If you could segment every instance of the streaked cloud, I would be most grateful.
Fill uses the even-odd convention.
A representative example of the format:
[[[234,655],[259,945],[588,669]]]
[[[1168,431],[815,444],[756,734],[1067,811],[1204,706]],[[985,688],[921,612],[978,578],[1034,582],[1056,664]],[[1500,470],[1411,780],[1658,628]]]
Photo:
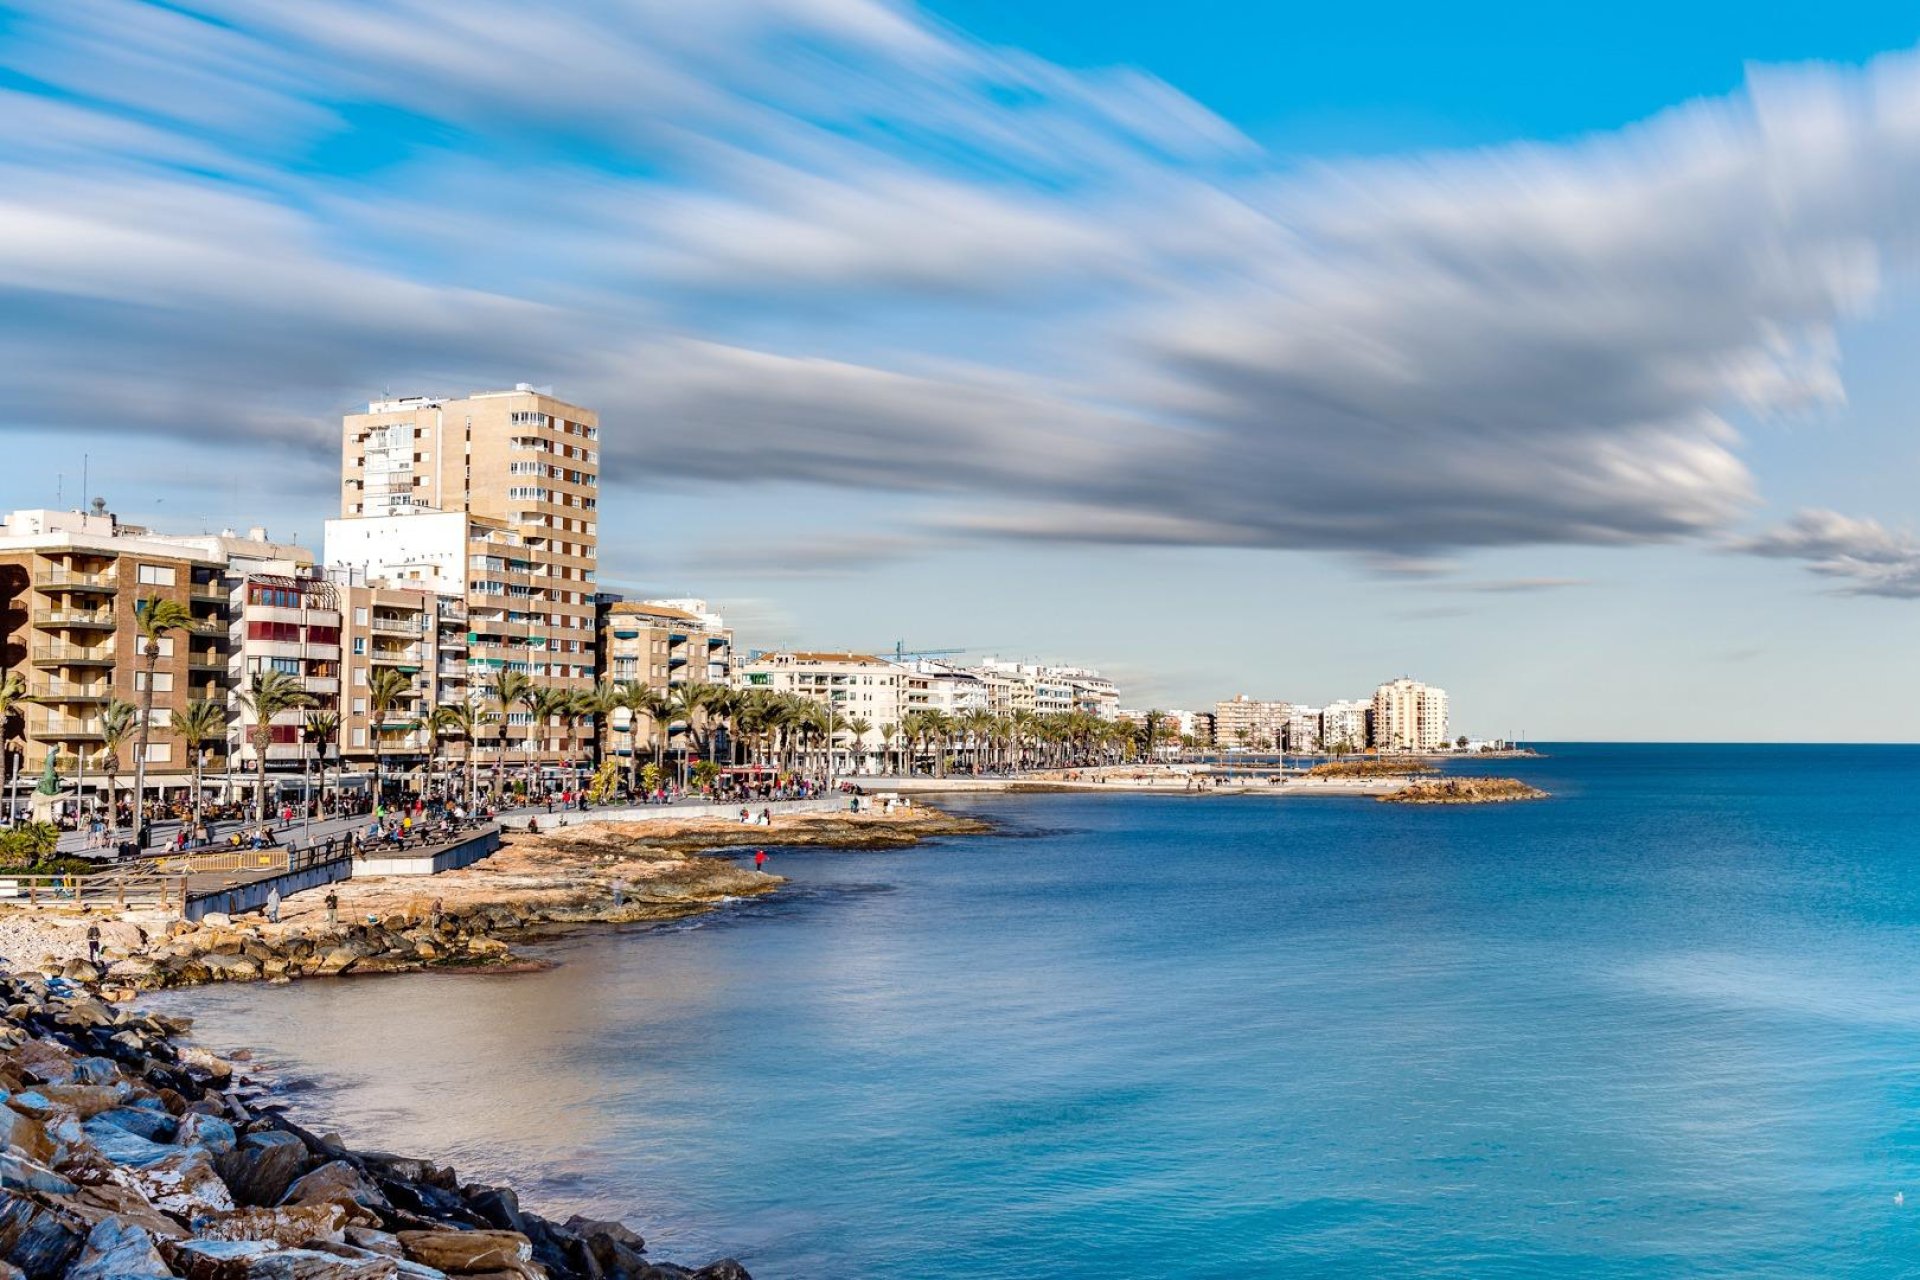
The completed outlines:
[[[0,59],[43,92],[0,92],[0,378],[16,429],[97,428],[150,438],[266,440],[292,458],[326,458],[340,409],[381,390],[456,390],[532,379],[602,408],[610,483],[818,484],[914,495],[930,533],[1075,542],[1324,549],[1417,566],[1481,546],[1641,543],[1718,534],[1759,500],[1728,415],[1820,412],[1844,400],[1834,326],[1866,309],[1913,249],[1910,212],[1920,180],[1920,73],[1905,55],[1858,72],[1764,72],[1735,97],[1685,105],[1631,130],[1578,143],[1284,171],[1229,125],[1173,88],[1132,71],[1080,71],[977,42],[910,7],[872,0],[508,3],[497,0],[203,0],[177,7],[113,0],[26,0]]]
[[[1920,538],[1909,532],[1892,530],[1873,519],[1849,517],[1829,510],[1803,510],[1785,523],[1758,536],[1736,542],[1735,549],[1757,556],[1801,562],[1806,569],[1830,581],[1835,591],[1843,595],[1920,599]]]

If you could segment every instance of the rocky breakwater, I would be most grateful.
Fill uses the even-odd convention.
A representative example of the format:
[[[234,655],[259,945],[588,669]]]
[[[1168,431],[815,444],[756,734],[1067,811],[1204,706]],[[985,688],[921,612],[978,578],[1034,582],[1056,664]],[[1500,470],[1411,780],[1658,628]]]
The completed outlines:
[[[23,943],[10,949],[16,967],[35,962],[43,971],[77,981],[103,981],[109,995],[218,982],[387,974],[427,969],[502,970],[522,965],[513,943],[555,925],[657,921],[707,911],[732,898],[769,892],[785,881],[729,862],[597,837],[592,826],[562,829],[565,838],[516,836],[503,851],[472,867],[429,877],[372,877],[331,885],[339,904],[330,920],[321,889],[288,897],[276,924],[257,913],[235,918],[212,913],[197,924],[153,919],[102,923],[102,964],[75,957],[64,945]],[[80,935],[64,920],[65,933],[46,935],[70,946]]]
[[[884,812],[868,809],[856,813],[848,810],[780,815],[766,827],[718,817],[679,819],[664,817],[629,823],[603,823],[578,829],[577,839],[605,842],[639,842],[658,849],[681,853],[759,846],[820,847],[860,850],[900,849],[942,836],[991,834],[997,829],[986,820],[948,813],[924,804],[897,805]],[[564,842],[572,827],[552,833],[555,839]]]
[[[1393,793],[1379,797],[1382,803],[1430,805],[1455,805],[1503,803],[1547,798],[1549,793],[1512,778],[1454,777],[1415,781]]]
[[[620,1280],[747,1280],[745,1268],[728,1259],[694,1270],[646,1258],[643,1238],[619,1223],[572,1218],[561,1224],[524,1209],[510,1189],[463,1183],[453,1169],[392,1154],[354,1151],[283,1119],[230,1064],[179,1040],[185,1021],[110,1005],[83,985],[41,976],[9,976],[0,982],[0,1280]]]

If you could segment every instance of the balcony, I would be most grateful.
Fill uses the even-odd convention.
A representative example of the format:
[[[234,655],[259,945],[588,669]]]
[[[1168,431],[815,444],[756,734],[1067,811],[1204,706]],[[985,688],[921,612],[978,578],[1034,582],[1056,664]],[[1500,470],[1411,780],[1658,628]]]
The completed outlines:
[[[116,592],[118,587],[117,577],[110,571],[86,572],[57,567],[45,571],[36,578],[33,585],[38,589],[50,591],[81,590],[105,592]]]
[[[190,598],[196,602],[212,602],[227,603],[230,598],[229,588],[221,582],[196,582],[191,585]]]
[[[47,680],[28,682],[28,696],[37,701],[65,703],[103,703],[111,700],[112,692],[109,682],[104,680],[88,684],[67,681]]]
[[[381,634],[415,636],[422,634],[422,628],[417,619],[398,619],[374,617],[370,624],[372,631]]]
[[[29,717],[27,721],[27,733],[29,737],[45,741],[80,742],[103,741],[104,737],[99,719],[82,719],[63,717]]]
[[[423,664],[422,656],[418,650],[392,650],[384,651],[376,650],[369,655],[370,662],[374,665],[394,666],[410,671],[419,671]]]
[[[189,628],[192,634],[206,636],[214,635],[225,636],[229,630],[229,622],[225,617],[214,616],[212,617],[198,617],[193,620]]]
[[[34,646],[31,651],[31,660],[37,665],[67,665],[112,666],[117,660],[113,646],[105,645],[89,648],[75,645],[54,643]]]
[[[187,663],[190,670],[201,671],[226,671],[228,664],[228,656],[223,652],[210,650],[189,652]]]
[[[32,611],[32,621],[35,626],[52,629],[70,628],[100,630],[113,630],[116,626],[116,617],[111,609],[88,610],[76,609],[40,609]]]

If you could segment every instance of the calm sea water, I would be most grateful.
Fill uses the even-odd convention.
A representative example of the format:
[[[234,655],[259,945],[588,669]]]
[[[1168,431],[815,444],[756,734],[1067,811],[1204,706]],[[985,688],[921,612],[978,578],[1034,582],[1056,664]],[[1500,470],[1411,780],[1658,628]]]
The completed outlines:
[[[1920,1258],[1920,748],[1564,747],[1539,762],[1500,765],[1556,792],[1540,805],[1418,810],[1357,801],[1048,796],[965,801],[1020,834],[885,853],[779,853],[791,889],[695,924],[577,936],[551,948],[562,967],[526,977],[429,976],[223,989],[180,996],[209,1044],[256,1047],[294,1083],[296,1112],[363,1144],[452,1160],[467,1177],[514,1181],[537,1207],[627,1217],[667,1259],[739,1254],[761,1280],[789,1277],[1436,1276],[1915,1276]]]

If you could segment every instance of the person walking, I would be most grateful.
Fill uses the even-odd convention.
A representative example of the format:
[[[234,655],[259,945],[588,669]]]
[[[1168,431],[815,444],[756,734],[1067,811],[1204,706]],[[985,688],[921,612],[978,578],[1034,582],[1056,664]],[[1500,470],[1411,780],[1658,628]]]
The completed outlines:
[[[101,940],[101,933],[97,923],[90,923],[86,932],[86,940],[89,962],[96,965],[100,962]]]
[[[768,857],[764,849],[755,850],[754,859],[754,863],[756,871],[763,871]]]
[[[272,923],[279,923],[280,915],[281,897],[279,891],[275,888],[270,890],[269,894],[266,900],[266,912],[268,920]]]
[[[329,927],[336,927],[338,922],[338,907],[339,903],[337,892],[330,889],[324,900],[326,915],[326,920]]]

